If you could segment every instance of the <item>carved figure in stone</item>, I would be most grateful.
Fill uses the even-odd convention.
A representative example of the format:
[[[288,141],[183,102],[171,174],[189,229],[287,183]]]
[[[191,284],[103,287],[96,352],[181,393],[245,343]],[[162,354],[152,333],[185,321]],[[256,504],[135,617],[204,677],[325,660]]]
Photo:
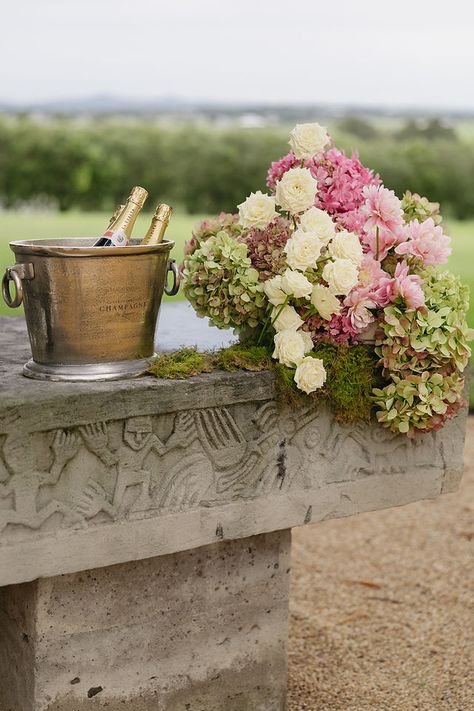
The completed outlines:
[[[106,511],[114,520],[121,516],[125,493],[128,487],[139,486],[139,493],[133,503],[133,508],[141,510],[152,507],[153,503],[150,497],[150,491],[151,471],[145,467],[145,461],[150,454],[155,451],[160,456],[165,452],[165,447],[159,438],[152,430],[152,419],[148,416],[139,416],[127,419],[124,424],[123,439],[122,445],[116,453],[111,452],[108,448],[106,431],[93,425],[85,432],[87,445],[104,461],[110,466],[117,464],[117,476],[112,501],[109,501],[107,494],[101,485],[97,482],[93,481],[88,484],[79,503],[79,508],[86,517],[91,518],[101,511]]]
[[[174,429],[165,445],[152,430],[152,420],[149,416],[129,418],[124,424],[123,441],[117,452],[110,452],[107,443],[107,433],[105,428],[92,426],[86,433],[88,447],[110,466],[117,464],[117,471],[115,487],[111,500],[101,484],[96,481],[90,481],[79,501],[79,509],[87,518],[91,518],[102,510],[116,520],[124,515],[126,490],[130,487],[139,487],[139,492],[129,509],[129,513],[149,510],[158,506],[152,484],[152,469],[146,464],[150,454],[155,453],[160,457],[160,479],[165,478],[167,474],[165,456],[176,449],[190,446],[197,435],[192,433],[193,413],[182,412],[176,416]],[[179,479],[189,479],[193,471],[185,461],[179,459],[179,472],[171,472],[171,481],[175,489],[180,487]]]
[[[68,505],[56,499],[51,500],[41,508],[37,509],[37,500],[40,487],[56,484],[67,462],[74,457],[80,447],[80,441],[76,434],[59,430],[55,433],[51,447],[54,456],[53,463],[48,471],[39,471],[33,468],[19,471],[14,471],[4,459],[10,475],[6,482],[0,484],[0,498],[12,498],[13,508],[0,511],[0,532],[9,524],[20,524],[35,529],[39,528],[48,518],[56,512],[60,512],[68,523],[82,521],[82,517]]]

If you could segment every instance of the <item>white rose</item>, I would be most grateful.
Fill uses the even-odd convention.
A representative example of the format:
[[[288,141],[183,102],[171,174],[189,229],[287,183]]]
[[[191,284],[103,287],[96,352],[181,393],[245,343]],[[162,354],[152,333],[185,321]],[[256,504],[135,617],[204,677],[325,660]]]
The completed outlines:
[[[302,333],[292,329],[288,329],[275,334],[274,341],[275,348],[273,354],[273,358],[278,359],[280,363],[284,364],[288,367],[295,367],[303,360],[306,350],[306,344]]]
[[[238,205],[239,213],[239,223],[245,228],[264,228],[279,215],[275,209],[275,198],[258,191],[252,194],[242,203]]]
[[[332,262],[328,262],[324,267],[322,276],[327,282],[332,292],[339,295],[347,295],[358,282],[358,269],[349,259],[336,259]]]
[[[361,264],[363,257],[363,252],[361,243],[358,236],[356,234],[343,230],[335,235],[329,246],[329,253],[335,258],[348,259],[357,266]]]
[[[312,284],[300,271],[294,271],[290,269],[286,269],[281,279],[281,289],[288,295],[297,298],[304,298],[309,299],[312,291]]]
[[[299,229],[305,232],[315,233],[320,241],[325,245],[327,245],[336,233],[336,226],[328,213],[320,209],[313,206],[300,217]]]
[[[313,287],[311,298],[312,305],[313,304],[322,318],[329,321],[333,315],[339,313],[341,308],[341,304],[339,300],[329,288],[320,284],[318,284]]]
[[[269,302],[274,305],[280,305],[284,303],[288,295],[281,289],[282,277],[278,275],[265,281],[263,285],[263,288]]]
[[[307,356],[299,363],[296,369],[294,379],[299,389],[309,394],[322,387],[326,380],[327,374],[322,360],[320,359]]]
[[[292,329],[296,330],[303,324],[303,320],[302,320],[293,306],[286,305],[282,308],[281,306],[275,306],[272,312],[271,318],[276,332]]]
[[[304,211],[314,204],[317,190],[317,181],[312,175],[309,169],[297,167],[289,170],[284,174],[276,186],[276,202],[284,210],[288,211],[293,214],[296,214]]]
[[[287,256],[286,260],[289,266],[293,269],[300,270],[304,272],[307,268],[316,266],[316,262],[320,255],[322,244],[315,233],[307,232],[300,230],[296,230],[286,244],[284,250]]]
[[[317,123],[307,123],[303,124],[297,124],[290,133],[290,138],[289,143],[294,154],[297,158],[302,159],[310,158],[324,149],[328,144],[330,140],[326,128]]]

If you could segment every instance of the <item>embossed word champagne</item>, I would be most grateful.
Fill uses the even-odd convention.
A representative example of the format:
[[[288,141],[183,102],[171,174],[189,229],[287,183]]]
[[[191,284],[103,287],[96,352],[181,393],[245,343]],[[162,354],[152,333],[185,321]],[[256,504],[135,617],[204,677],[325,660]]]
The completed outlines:
[[[165,232],[169,223],[173,210],[169,205],[163,203],[158,205],[154,214],[149,228],[141,243],[145,245],[150,244],[158,244],[163,240]]]
[[[108,228],[104,234],[95,242],[93,246],[126,246],[129,242],[136,219],[149,193],[143,188],[138,186],[133,188],[129,197],[125,205],[122,210],[118,208],[112,217]]]

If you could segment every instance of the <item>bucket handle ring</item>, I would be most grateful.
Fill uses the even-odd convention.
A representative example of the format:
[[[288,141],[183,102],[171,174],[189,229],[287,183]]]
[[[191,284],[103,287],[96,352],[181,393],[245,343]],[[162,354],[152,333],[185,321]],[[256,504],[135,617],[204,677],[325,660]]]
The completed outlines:
[[[11,308],[16,308],[20,306],[23,300],[23,294],[22,279],[34,279],[34,271],[33,264],[25,263],[20,263],[6,269],[2,281],[2,292],[3,298],[7,306]],[[13,298],[10,293],[10,281],[14,283],[15,290]]]
[[[171,287],[168,287],[166,280],[164,288],[165,293],[169,296],[173,296],[177,294],[179,290],[180,284],[180,276],[179,269],[174,259],[170,259],[168,263],[167,271],[167,275],[171,271],[173,275],[173,282]]]

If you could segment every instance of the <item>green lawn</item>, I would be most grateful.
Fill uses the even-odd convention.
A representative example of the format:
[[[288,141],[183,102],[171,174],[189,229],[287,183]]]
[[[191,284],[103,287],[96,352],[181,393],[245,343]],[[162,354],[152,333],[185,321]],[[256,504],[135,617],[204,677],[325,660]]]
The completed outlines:
[[[72,212],[59,214],[43,213],[21,213],[0,211],[0,268],[2,276],[5,267],[14,263],[14,256],[7,245],[9,241],[17,239],[27,239],[47,237],[75,237],[100,235],[108,225],[109,214]],[[469,318],[469,325],[474,328],[474,221],[450,221],[447,227],[453,238],[453,255],[450,261],[450,268],[471,286],[472,297]],[[183,243],[189,238],[193,226],[201,217],[175,214],[168,229],[167,236],[177,242],[173,254],[178,261],[182,258]],[[134,231],[136,235],[145,234],[151,216],[146,214],[139,217]],[[19,313],[19,310],[10,310],[1,302],[0,307],[0,315],[13,315]],[[474,382],[471,386],[471,401],[474,406]]]

